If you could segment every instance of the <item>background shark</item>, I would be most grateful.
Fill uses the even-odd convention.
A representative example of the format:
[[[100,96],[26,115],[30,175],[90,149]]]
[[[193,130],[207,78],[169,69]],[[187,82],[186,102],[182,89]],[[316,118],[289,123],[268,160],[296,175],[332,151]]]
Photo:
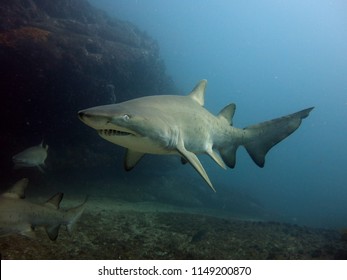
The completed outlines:
[[[44,226],[48,235],[51,240],[57,240],[59,229],[61,225],[66,225],[68,231],[70,234],[74,225],[82,214],[85,208],[85,202],[78,206],[65,211],[59,209],[60,203],[63,197],[63,193],[58,193],[51,198],[43,205],[32,203],[24,199],[24,191],[28,184],[28,178],[24,178],[19,181],[9,190],[0,196],[0,236],[3,236],[11,234],[19,234],[30,237],[35,237],[34,227],[39,226]]]
[[[28,148],[21,152],[13,156],[12,159],[14,163],[14,168],[17,169],[25,167],[36,167],[42,172],[44,172],[42,168],[43,167],[45,166],[45,161],[47,157],[48,145],[43,146],[43,140],[39,145]]]
[[[308,116],[313,107],[279,118],[240,129],[232,126],[232,119],[236,108],[235,104],[228,104],[216,117],[204,108],[204,97],[207,81],[202,79],[188,96],[176,96],[172,95],[150,96],[139,98],[116,104],[95,107],[84,110],[78,112],[79,118],[87,125],[95,129],[103,139],[127,148],[124,166],[126,170],[132,169],[145,153],[156,154],[177,154],[191,164],[213,190],[215,190],[205,170],[196,155],[204,153],[209,155],[217,164],[224,168],[228,167],[234,168],[236,161],[236,151],[239,146],[243,145],[253,160],[258,166],[263,167],[265,163],[265,155],[272,147],[291,134],[300,126],[302,119]]]

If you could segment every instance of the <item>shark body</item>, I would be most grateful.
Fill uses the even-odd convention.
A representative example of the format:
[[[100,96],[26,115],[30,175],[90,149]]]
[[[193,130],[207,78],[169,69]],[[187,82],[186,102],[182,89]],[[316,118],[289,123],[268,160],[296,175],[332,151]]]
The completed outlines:
[[[59,205],[63,197],[63,193],[58,193],[51,198],[43,205],[32,203],[24,199],[24,191],[28,184],[28,179],[24,178],[19,181],[9,190],[0,196],[0,236],[4,236],[14,234],[19,234],[33,238],[35,234],[34,228],[38,226],[44,226],[48,235],[51,240],[55,240],[58,236],[60,226],[65,225],[69,233],[71,232],[74,225],[82,214],[85,207],[85,202],[78,206],[65,211],[59,209]]]
[[[44,173],[43,168],[45,165],[45,161],[47,157],[48,145],[43,145],[43,140],[39,145],[28,148],[17,154],[12,157],[13,162],[14,164],[14,168],[17,169],[25,167],[37,167],[42,173],[43,171]]]
[[[84,110],[78,112],[79,118],[87,125],[95,129],[102,138],[120,146],[127,148],[124,164],[126,170],[131,170],[145,154],[179,154],[185,162],[189,162],[203,178],[211,188],[215,190],[207,174],[199,160],[197,154],[207,154],[219,165],[224,168],[228,167],[234,168],[236,161],[236,150],[241,144],[245,147],[251,157],[258,166],[263,167],[265,162],[265,155],[272,147],[295,131],[300,126],[302,119],[308,116],[313,107],[282,117],[261,123],[241,129],[233,126],[232,120],[236,107],[234,103],[227,105],[216,117],[204,108],[204,97],[207,80],[201,80],[188,96],[163,95],[138,98],[120,103],[95,107]]]

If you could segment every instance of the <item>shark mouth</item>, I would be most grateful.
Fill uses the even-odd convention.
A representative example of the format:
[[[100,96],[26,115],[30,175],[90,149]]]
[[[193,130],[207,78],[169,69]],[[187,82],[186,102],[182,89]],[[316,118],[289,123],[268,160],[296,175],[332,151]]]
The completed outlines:
[[[99,135],[110,136],[124,136],[131,135],[133,134],[128,132],[116,130],[110,129],[100,129],[102,130],[98,130]]]

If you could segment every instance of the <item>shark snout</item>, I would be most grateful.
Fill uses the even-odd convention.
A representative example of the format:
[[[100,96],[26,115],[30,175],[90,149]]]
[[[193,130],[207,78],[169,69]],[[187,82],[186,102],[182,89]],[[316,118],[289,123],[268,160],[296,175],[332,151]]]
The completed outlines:
[[[100,126],[104,126],[110,122],[110,118],[101,114],[96,113],[87,109],[88,110],[82,110],[78,112],[78,116],[81,121],[88,125],[92,127],[97,128]]]
[[[86,110],[82,110],[78,112],[78,115],[79,119],[84,120],[84,119],[92,117],[92,115],[87,113]]]
[[[103,115],[103,114],[86,109],[87,110],[82,110],[78,112],[78,116],[81,120],[85,121],[88,120],[101,121],[105,121],[109,118],[108,117]]]
[[[84,110],[82,110],[78,112],[78,116],[80,120],[84,123],[88,125],[91,125],[93,122],[93,116],[89,113],[88,113]]]

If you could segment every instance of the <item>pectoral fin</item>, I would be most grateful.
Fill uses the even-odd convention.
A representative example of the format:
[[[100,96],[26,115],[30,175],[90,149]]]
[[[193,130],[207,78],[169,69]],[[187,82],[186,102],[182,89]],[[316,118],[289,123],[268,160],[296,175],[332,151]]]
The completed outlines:
[[[128,149],[127,149],[124,161],[124,167],[126,171],[130,171],[140,160],[140,159],[146,154],[142,153]]]
[[[42,168],[44,167],[41,167],[44,165],[40,166],[41,165],[37,165],[38,170],[42,173],[45,173],[44,169]]]
[[[177,146],[177,150],[181,155],[184,158],[191,164],[194,168],[203,178],[211,188],[215,193],[216,191],[211,182],[206,172],[201,163],[195,154],[185,149],[183,142],[182,140],[181,143]]]

